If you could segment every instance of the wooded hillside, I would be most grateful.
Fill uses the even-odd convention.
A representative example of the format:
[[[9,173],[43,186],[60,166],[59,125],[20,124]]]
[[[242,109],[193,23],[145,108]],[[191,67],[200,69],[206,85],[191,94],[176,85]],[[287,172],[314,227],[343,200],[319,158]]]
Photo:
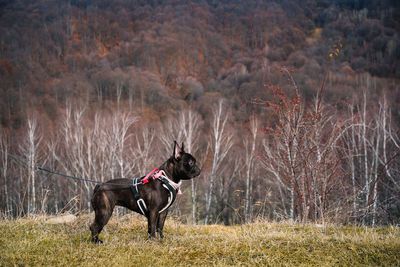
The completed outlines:
[[[36,166],[41,165],[75,176],[103,181],[113,178],[141,176],[160,165],[171,153],[173,141],[185,142],[186,148],[201,162],[202,174],[198,179],[184,184],[185,194],[176,206],[174,214],[192,222],[222,222],[226,224],[248,222],[259,216],[274,219],[292,219],[302,221],[334,221],[372,224],[398,222],[400,215],[399,131],[400,77],[400,4],[396,1],[328,0],[316,1],[277,0],[273,1],[188,1],[182,0],[154,1],[93,1],[16,0],[0,2],[0,160],[1,212],[15,216],[40,212],[53,213],[67,209],[75,212],[90,210],[89,200],[94,185],[65,180],[36,171]]]

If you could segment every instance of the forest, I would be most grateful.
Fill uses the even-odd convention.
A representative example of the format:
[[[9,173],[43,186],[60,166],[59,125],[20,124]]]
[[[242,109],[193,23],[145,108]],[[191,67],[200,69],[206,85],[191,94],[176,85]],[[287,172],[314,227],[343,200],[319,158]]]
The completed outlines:
[[[393,0],[248,0],[164,0],[61,0],[1,0],[0,8],[0,216],[16,217],[34,214],[91,213],[90,199],[95,184],[74,181],[36,170],[40,166],[73,176],[100,181],[122,177],[129,178],[140,177],[158,167],[171,155],[174,141],[185,144],[186,150],[195,156],[202,170],[201,176],[182,184],[182,194],[172,208],[172,214],[182,222],[205,224],[219,223],[228,225],[246,223],[259,219],[322,223],[363,224],[398,224],[400,219],[400,87],[400,2]],[[129,212],[120,208],[116,213],[123,214]]]

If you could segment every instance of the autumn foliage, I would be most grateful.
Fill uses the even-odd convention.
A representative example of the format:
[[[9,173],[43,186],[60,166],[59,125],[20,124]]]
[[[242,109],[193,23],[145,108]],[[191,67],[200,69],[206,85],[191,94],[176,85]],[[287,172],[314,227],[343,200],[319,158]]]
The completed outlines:
[[[177,205],[173,213],[184,221],[229,224],[249,222],[258,217],[318,222],[332,221],[373,224],[395,222],[400,217],[398,196],[399,192],[398,80],[400,68],[398,6],[390,1],[379,4],[375,1],[227,1],[43,1],[17,0],[0,3],[0,187],[1,213],[14,216],[40,212],[47,213],[91,211],[89,202],[93,184],[77,183],[57,178],[37,171],[35,166],[42,165],[75,176],[103,181],[116,177],[138,177],[153,169],[169,156],[173,140],[182,141],[203,167],[201,177],[184,185],[188,192]]]

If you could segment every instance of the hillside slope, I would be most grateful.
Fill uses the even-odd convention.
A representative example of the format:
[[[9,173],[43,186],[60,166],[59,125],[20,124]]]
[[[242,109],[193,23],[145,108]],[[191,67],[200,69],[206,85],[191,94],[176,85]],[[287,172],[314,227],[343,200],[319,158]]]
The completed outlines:
[[[335,96],[329,100],[336,101],[357,92],[359,85],[354,85],[354,75],[368,73],[374,76],[391,79],[400,77],[400,42],[399,5],[394,1],[325,1],[305,1],[301,4],[294,0],[276,1],[88,1],[19,1],[3,1],[0,5],[0,78],[2,82],[0,102],[0,124],[5,127],[20,127],[28,111],[33,109],[55,121],[67,102],[76,102],[100,109],[105,107],[116,108],[111,104],[121,100],[131,110],[140,105],[142,114],[147,107],[161,117],[166,107],[181,109],[183,105],[195,102],[204,106],[209,100],[204,96],[205,92],[215,92],[236,102],[256,96],[263,97],[263,83],[269,80],[275,83],[279,80],[274,70],[277,65],[285,65],[295,69],[300,87],[311,97],[318,86],[332,46],[341,38],[344,48],[333,71],[341,76],[339,84],[333,84],[330,89]],[[393,90],[390,80],[383,84],[386,90]]]

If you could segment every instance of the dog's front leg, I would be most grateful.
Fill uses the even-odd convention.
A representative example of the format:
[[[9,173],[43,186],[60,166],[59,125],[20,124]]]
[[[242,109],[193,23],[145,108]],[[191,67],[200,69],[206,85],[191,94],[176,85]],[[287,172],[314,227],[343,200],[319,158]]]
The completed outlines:
[[[168,213],[168,209],[159,214],[159,216],[157,224],[157,231],[159,234],[160,238],[163,238],[164,237],[163,233],[163,229],[165,221],[166,218]]]
[[[148,218],[148,232],[150,236],[150,238],[154,238],[155,237],[157,222],[158,222],[159,214],[158,212],[154,210],[150,210]]]

